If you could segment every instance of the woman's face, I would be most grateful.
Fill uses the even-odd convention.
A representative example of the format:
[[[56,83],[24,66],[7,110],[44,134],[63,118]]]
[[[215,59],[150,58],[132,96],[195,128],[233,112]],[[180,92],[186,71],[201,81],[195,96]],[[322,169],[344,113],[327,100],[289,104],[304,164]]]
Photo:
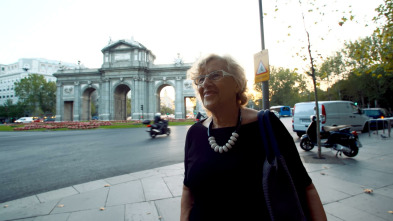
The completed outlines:
[[[219,108],[229,108],[233,105],[236,106],[236,95],[239,90],[236,82],[233,77],[229,76],[225,76],[219,80],[215,81],[208,78],[206,78],[204,82],[198,87],[198,91],[201,98],[203,104],[208,110],[213,111]],[[221,60],[215,59],[208,62],[205,69],[205,72],[200,75],[206,75],[214,71],[221,70],[227,71],[225,66]]]

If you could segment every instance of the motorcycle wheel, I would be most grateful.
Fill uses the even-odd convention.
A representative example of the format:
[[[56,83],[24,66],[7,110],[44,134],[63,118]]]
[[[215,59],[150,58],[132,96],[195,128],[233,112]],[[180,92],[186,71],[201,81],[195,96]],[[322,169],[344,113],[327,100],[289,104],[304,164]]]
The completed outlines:
[[[314,147],[314,146],[311,141],[310,139],[306,138],[304,139],[302,139],[300,143],[300,146],[303,150],[308,151],[312,150]]]
[[[167,128],[166,134],[168,135],[166,136],[169,136],[171,132],[170,128]]]
[[[150,132],[150,136],[153,138],[157,137],[156,136],[156,133],[152,132]]]
[[[355,157],[358,153],[359,149],[357,145],[356,146],[356,142],[354,142],[350,144],[349,147],[352,150],[349,153],[344,151],[343,152],[344,155],[348,157]]]

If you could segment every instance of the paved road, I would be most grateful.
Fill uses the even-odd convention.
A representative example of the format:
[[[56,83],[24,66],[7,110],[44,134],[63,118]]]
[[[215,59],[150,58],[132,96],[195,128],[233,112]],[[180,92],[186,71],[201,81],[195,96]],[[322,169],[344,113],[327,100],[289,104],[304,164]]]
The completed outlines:
[[[183,162],[184,139],[189,126],[171,127],[172,133],[169,137],[161,135],[152,140],[145,131],[145,128],[98,130],[66,131],[29,132],[0,132],[0,202],[3,202],[85,182],[139,171]]]
[[[145,128],[97,130],[61,131],[31,132],[0,132],[0,143],[0,203],[7,201],[86,182],[164,166],[183,162],[183,150],[185,136],[189,126],[177,126],[172,128],[171,136],[161,136],[151,139],[145,131]],[[295,142],[299,142],[296,133],[292,132],[291,118],[280,118],[295,139]]]

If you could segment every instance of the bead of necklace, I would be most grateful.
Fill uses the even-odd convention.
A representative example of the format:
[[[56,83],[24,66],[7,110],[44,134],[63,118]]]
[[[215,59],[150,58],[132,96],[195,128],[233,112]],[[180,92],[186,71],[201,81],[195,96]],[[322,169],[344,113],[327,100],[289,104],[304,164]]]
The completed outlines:
[[[230,148],[231,149],[232,149],[239,136],[238,131],[239,127],[240,129],[241,121],[241,110],[239,107],[237,127],[230,137],[227,143],[226,144],[221,146],[217,144],[217,143],[214,136],[211,136],[211,132],[213,123],[213,118],[209,125],[207,133],[208,133],[208,140],[211,147],[215,152],[223,153],[224,152],[228,152]]]

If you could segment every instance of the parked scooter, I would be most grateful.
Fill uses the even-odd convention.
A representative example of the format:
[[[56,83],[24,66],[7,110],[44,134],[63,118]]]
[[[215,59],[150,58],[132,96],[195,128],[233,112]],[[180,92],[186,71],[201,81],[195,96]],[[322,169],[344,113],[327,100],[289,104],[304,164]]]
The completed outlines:
[[[354,157],[358,154],[359,148],[363,146],[360,142],[356,131],[350,131],[350,127],[345,125],[341,125],[337,126],[323,126],[321,133],[321,147],[331,148],[337,151],[336,155],[344,153],[345,156]],[[315,145],[317,145],[317,134],[316,130],[317,124],[315,115],[311,117],[311,122],[307,129],[306,133],[301,137],[300,146],[303,150],[308,151],[312,150]]]

